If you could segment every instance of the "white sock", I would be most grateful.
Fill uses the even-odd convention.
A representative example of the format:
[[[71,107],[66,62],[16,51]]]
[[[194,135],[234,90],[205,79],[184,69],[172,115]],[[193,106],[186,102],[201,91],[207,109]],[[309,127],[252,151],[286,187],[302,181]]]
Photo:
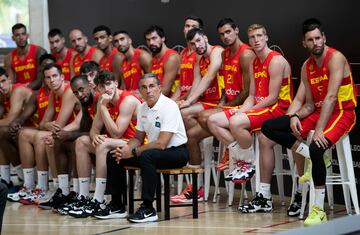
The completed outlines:
[[[94,195],[94,199],[95,199],[99,202],[103,202],[104,200],[104,195],[106,187],[106,178],[96,178],[96,186]]]
[[[238,141],[235,141],[231,143],[228,146],[229,152],[233,158],[234,162],[238,162],[236,161],[241,160],[239,155],[240,147],[237,142]]]
[[[200,165],[196,165],[188,163],[187,163],[186,167],[191,168],[199,168],[202,166]]]
[[[324,206],[325,190],[325,188],[320,188],[322,189],[315,189],[315,198],[314,205],[316,205],[320,207],[322,210]]]
[[[48,190],[48,171],[37,171],[38,177],[38,187],[43,190],[46,191]]]
[[[19,179],[24,180],[24,176],[21,164],[19,164],[19,165],[14,167],[15,170],[17,174]]]
[[[79,178],[73,178],[73,191],[77,193],[78,195],[79,191]]]
[[[59,183],[59,187],[62,191],[62,194],[66,196],[67,195],[69,194],[69,175],[67,174],[59,174],[58,177]]]
[[[10,165],[0,165],[0,171],[1,179],[2,179],[7,183],[9,184],[10,182]]]
[[[240,159],[248,163],[256,164],[255,163],[255,156],[252,144],[249,148],[245,149],[239,148],[239,151]]]
[[[55,178],[53,178],[53,185],[54,189],[57,189],[59,185],[59,182],[57,177]]]
[[[271,194],[270,187],[271,185],[267,183],[261,183],[260,181],[259,189],[259,193],[261,193],[262,194],[264,198],[270,199],[272,195]]]
[[[301,194],[303,190],[303,184],[298,183],[297,188],[297,192]]]
[[[31,190],[34,189],[35,185],[34,172],[34,168],[23,168],[24,181],[24,185],[26,188]]]
[[[86,178],[80,178],[79,176],[79,198],[82,194],[85,197],[89,197],[90,185],[90,177]]]
[[[296,153],[297,153],[303,156],[303,157],[310,158],[309,148],[308,145],[307,145],[304,143],[300,143],[297,149],[296,148]]]

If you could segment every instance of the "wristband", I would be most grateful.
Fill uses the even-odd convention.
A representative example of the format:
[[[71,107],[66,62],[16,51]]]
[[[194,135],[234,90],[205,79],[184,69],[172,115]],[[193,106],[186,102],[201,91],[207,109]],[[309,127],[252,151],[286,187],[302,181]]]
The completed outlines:
[[[290,115],[290,119],[294,117],[298,117],[296,118],[300,119],[299,115],[297,113],[293,113],[295,114]]]
[[[137,153],[136,152],[137,148],[133,148],[131,152],[132,152],[133,157],[137,158],[135,157],[137,157]]]

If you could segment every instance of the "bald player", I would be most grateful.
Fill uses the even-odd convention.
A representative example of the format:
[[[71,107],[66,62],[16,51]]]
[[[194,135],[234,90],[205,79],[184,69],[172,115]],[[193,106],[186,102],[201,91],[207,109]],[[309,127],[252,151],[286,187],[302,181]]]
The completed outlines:
[[[71,73],[70,68],[71,61],[75,55],[77,53],[71,48],[67,48],[65,44],[65,38],[62,33],[60,29],[56,28],[54,28],[50,30],[48,34],[48,38],[52,55],[56,58],[56,63],[60,65],[62,69],[63,74],[66,81],[70,81],[71,76],[70,78]]]
[[[153,57],[152,62],[152,73],[157,75],[161,82],[162,89],[162,93],[166,96],[170,96],[171,92],[175,92],[175,90],[172,91],[172,87],[178,73],[180,62],[180,58],[178,54],[175,50],[169,49],[165,43],[166,39],[164,30],[160,26],[152,25],[146,30],[144,34],[146,41],[146,43],[149,48],[151,52]]]
[[[98,63],[100,63],[100,61],[104,54],[99,49],[92,47],[88,44],[88,39],[79,29],[75,29],[70,32],[69,36],[71,44],[73,48],[77,53],[71,62],[70,69],[71,67],[71,78],[75,75],[79,75],[80,73],[80,68],[83,63],[87,61],[94,61]]]
[[[37,45],[28,43],[29,34],[27,32],[26,25],[19,23],[12,26],[12,38],[15,43],[17,47],[10,52],[5,58],[5,67],[8,75],[11,81],[15,83],[19,83],[26,84],[30,88],[34,90],[39,89],[42,83],[41,78],[40,64],[39,59],[42,54],[46,53],[46,50],[41,47]]]

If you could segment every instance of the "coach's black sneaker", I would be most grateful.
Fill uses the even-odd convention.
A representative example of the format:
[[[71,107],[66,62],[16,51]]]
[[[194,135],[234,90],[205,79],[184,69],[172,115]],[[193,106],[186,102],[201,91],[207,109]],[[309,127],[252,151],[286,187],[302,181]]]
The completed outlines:
[[[135,214],[128,216],[127,220],[131,222],[137,223],[146,222],[153,222],[158,220],[158,217],[154,208],[152,207],[147,207],[143,204],[142,203],[140,207],[135,213]]]
[[[249,204],[239,207],[239,211],[243,213],[265,212],[269,212],[272,211],[272,198],[268,199],[269,198],[264,198],[262,194],[257,192],[255,197]]]
[[[126,218],[128,214],[124,207],[125,206],[120,206],[116,205],[111,201],[110,203],[106,205],[104,204],[100,204],[100,209],[99,209],[94,213],[94,217],[98,218],[99,219],[115,219]]]
[[[287,211],[287,215],[291,217],[295,217],[300,215],[301,208],[302,204],[302,194],[298,192],[296,192],[294,200],[292,204],[288,207]]]

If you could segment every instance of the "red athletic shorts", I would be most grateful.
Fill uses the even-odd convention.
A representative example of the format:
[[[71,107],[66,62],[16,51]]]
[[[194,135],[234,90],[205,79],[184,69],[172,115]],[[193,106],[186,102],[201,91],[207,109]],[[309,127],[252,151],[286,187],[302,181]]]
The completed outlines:
[[[216,107],[217,107],[218,104],[214,103],[206,102],[200,102],[202,105],[205,111],[206,110],[212,109]]]
[[[330,140],[333,145],[346,133],[350,131],[354,126],[356,122],[356,117],[355,110],[337,110],[332,113],[324,130],[324,134],[326,138]],[[320,116],[320,111],[315,111],[315,112],[301,120],[302,127],[303,131],[301,133],[302,137],[305,139],[310,131],[315,129],[317,123]]]
[[[223,111],[228,120],[230,120],[231,117],[236,114],[236,111],[242,107],[240,106],[235,106],[233,107],[222,107],[223,109]]]
[[[281,109],[278,105],[267,108],[263,108],[255,110],[249,110],[245,113],[248,117],[250,121],[250,131],[255,132],[253,131],[258,131],[260,130],[263,123],[265,121],[269,119],[285,115],[286,111],[282,107]]]

